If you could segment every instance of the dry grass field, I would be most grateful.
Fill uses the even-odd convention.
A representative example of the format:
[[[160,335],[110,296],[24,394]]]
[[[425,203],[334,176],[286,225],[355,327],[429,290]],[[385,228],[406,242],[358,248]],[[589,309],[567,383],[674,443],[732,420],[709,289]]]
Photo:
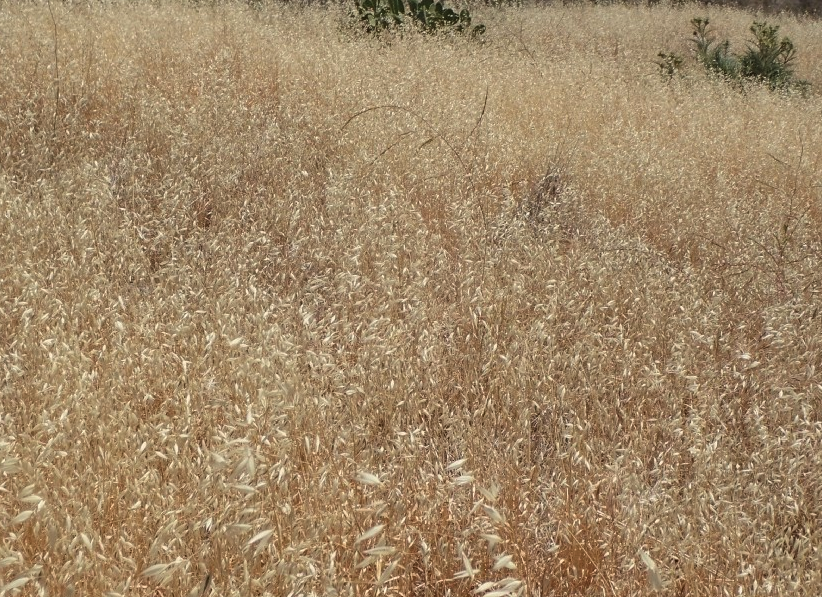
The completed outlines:
[[[797,73],[814,87],[806,99],[752,87],[743,92],[708,77],[688,59],[684,76],[665,83],[653,61],[661,49],[689,54],[690,18],[709,15],[718,33],[742,48],[755,14],[731,8],[557,5],[504,10],[476,7],[473,18],[488,27],[484,42],[409,35],[384,43],[345,33],[340,8],[192,6],[171,2],[0,4],[0,595],[62,596],[443,595],[821,595],[822,571],[822,23],[803,17],[769,17],[798,47]]]
[[[733,6],[742,7],[748,9],[764,11],[767,14],[778,14],[784,12],[798,14],[810,14],[818,16],[822,13],[822,9],[818,0],[704,0],[704,4]],[[651,4],[656,0],[645,0]]]

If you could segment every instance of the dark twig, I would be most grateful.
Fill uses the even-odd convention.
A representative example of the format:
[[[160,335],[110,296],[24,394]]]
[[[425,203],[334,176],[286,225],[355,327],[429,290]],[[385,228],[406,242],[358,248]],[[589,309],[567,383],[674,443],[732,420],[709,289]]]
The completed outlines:
[[[54,65],[55,71],[54,79],[55,91],[55,101],[53,114],[52,131],[53,143],[55,148],[58,140],[58,127],[60,95],[60,78],[59,67],[58,44],[58,39],[57,22],[52,5],[51,0],[48,0],[47,4],[53,28]],[[54,151],[52,151],[52,162],[54,158]]]
[[[486,110],[488,98],[488,88],[486,85],[486,88],[483,105],[481,112],[473,128],[469,134],[467,138],[469,138],[474,135],[474,134],[478,129],[483,119]]]

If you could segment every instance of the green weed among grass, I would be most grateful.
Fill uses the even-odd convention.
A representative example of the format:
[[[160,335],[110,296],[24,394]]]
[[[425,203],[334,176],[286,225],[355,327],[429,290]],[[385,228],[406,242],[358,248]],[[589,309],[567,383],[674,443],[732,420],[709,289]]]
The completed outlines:
[[[806,93],[809,89],[809,83],[796,77],[793,68],[797,54],[796,47],[790,38],[779,36],[779,26],[763,21],[754,21],[750,28],[753,38],[748,43],[745,53],[739,54],[732,52],[730,40],[717,40],[710,27],[710,20],[706,17],[698,17],[691,20],[693,31],[691,41],[695,47],[697,61],[709,72],[735,84],[754,82],[763,83],[773,90],[794,90]],[[682,56],[672,53],[660,52],[658,64],[661,74],[669,79],[679,72],[683,62]]]
[[[486,31],[483,24],[472,26],[472,18],[469,9],[465,8],[457,12],[440,1],[430,0],[409,0],[407,5],[401,0],[355,0],[351,18],[367,33],[376,35],[399,29],[405,24],[425,33],[451,32],[460,34],[469,33],[473,36],[481,35]]]
[[[655,61],[660,69],[660,73],[664,79],[670,81],[678,74],[681,72],[681,68],[684,62],[684,58],[679,54],[672,52],[659,52],[658,55],[659,60]]]

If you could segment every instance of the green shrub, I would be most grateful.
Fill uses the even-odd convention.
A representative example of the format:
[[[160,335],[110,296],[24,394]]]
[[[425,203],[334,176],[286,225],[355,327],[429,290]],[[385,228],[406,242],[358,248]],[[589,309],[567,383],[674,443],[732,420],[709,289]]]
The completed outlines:
[[[405,8],[402,0],[355,0],[356,16],[362,28],[369,33],[376,34],[402,25],[404,21]]]
[[[486,28],[482,25],[478,25],[471,30],[471,17],[468,9],[464,9],[458,14],[453,9],[446,7],[440,2],[432,0],[408,0],[409,13],[417,24],[423,31],[431,33],[445,29],[450,29],[460,33],[470,31],[475,35],[483,33]]]
[[[779,38],[779,26],[757,21],[749,28],[753,36],[744,54],[732,53],[729,40],[718,41],[710,29],[710,19],[697,17],[691,20],[693,31],[691,40],[695,46],[696,60],[708,71],[736,84],[751,81],[767,84],[772,90],[797,90],[804,93],[810,88],[808,83],[795,77],[792,66],[796,56],[796,49],[792,41],[787,37]],[[663,77],[670,80],[679,70],[682,64],[682,59],[678,54],[659,52],[657,64]]]
[[[717,42],[709,29],[709,18],[694,18],[691,22],[694,29],[692,40],[696,47],[696,57],[698,62],[711,72],[732,79],[737,79],[739,75],[739,67],[737,58],[730,51],[730,44],[729,40]]]
[[[740,70],[743,77],[758,79],[765,81],[773,88],[788,87],[799,82],[795,80],[791,65],[796,56],[796,50],[791,40],[785,36],[780,40],[778,36],[779,26],[769,25],[765,22],[754,22],[750,29],[754,36],[753,42],[749,42],[747,51],[739,57]]]
[[[443,5],[442,1],[428,0],[408,0],[407,8],[402,0],[354,0],[355,11],[352,15],[364,31],[373,34],[379,34],[386,31],[397,30],[406,23],[426,33],[449,31],[457,33],[470,33],[473,37],[485,33],[485,26],[481,24],[471,27],[472,20],[469,9],[464,9],[458,13],[452,9]]]
[[[684,58],[680,54],[661,52],[657,55],[659,59],[656,63],[660,69],[660,73],[664,79],[668,81],[672,80],[675,75],[680,74],[681,67],[684,62]]]

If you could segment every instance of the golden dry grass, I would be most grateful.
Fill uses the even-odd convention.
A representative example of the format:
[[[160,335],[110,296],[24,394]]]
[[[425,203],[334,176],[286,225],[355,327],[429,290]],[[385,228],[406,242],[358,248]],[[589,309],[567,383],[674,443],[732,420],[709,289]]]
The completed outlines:
[[[707,13],[721,34],[742,45],[753,14],[729,9],[566,6],[475,12],[488,28],[485,44],[407,36],[388,45],[341,35],[337,9],[227,6],[197,10],[175,3],[111,6],[0,4],[0,388],[0,592],[10,595],[641,595],[662,582],[668,595],[819,594],[822,590],[822,347],[821,282],[822,24],[783,16],[778,22],[799,48],[798,71],[816,90],[806,100],[753,89],[741,94],[691,68],[683,79],[665,85],[652,62],[660,50],[688,51],[689,19]]]

